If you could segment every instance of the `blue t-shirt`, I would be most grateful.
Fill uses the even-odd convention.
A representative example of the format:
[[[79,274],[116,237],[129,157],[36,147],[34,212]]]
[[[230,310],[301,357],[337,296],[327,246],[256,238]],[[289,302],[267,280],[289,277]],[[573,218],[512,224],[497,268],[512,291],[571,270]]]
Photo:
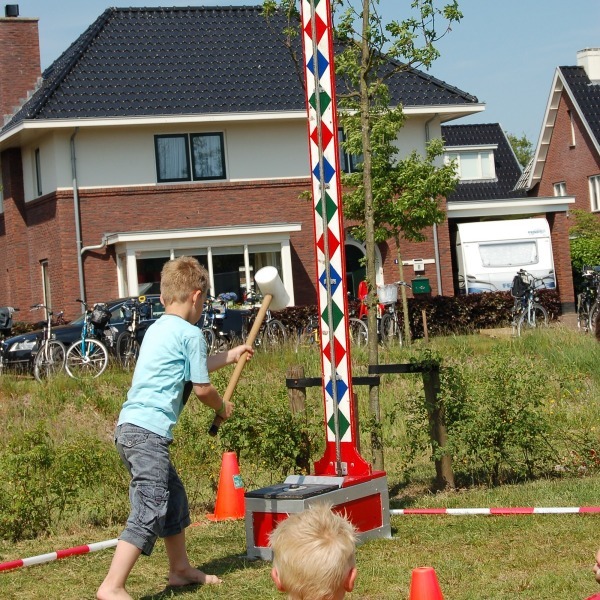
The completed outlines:
[[[145,334],[134,373],[132,384],[120,414],[118,424],[127,423],[136,425],[169,439],[173,439],[172,430],[177,422],[183,408],[183,389],[186,381],[203,384],[210,382],[207,365],[207,356],[205,339],[198,327],[175,315],[165,314],[149,327]]]

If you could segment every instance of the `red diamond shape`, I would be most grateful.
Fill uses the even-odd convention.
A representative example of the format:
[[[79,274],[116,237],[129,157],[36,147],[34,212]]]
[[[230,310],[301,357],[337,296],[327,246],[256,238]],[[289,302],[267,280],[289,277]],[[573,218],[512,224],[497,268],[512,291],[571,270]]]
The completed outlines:
[[[333,135],[329,129],[326,125],[322,123],[321,126],[323,150],[327,148],[333,137]],[[310,137],[314,143],[318,146],[318,127],[315,127],[312,132]]]
[[[328,243],[329,257],[333,256],[340,245],[339,241],[337,239],[331,230],[328,230]],[[323,254],[325,254],[324,241],[324,235],[322,235],[316,244]]]
[[[334,337],[335,348],[336,366],[337,367],[345,356],[346,352],[344,348],[338,340],[338,339]],[[324,348],[323,352],[328,361],[331,362],[331,345],[329,342],[325,348]]]
[[[327,26],[319,16],[318,14],[315,14],[315,21],[317,38],[317,42],[319,42],[326,31],[327,30]],[[306,35],[310,38],[312,38],[312,27],[310,19],[304,29]]]

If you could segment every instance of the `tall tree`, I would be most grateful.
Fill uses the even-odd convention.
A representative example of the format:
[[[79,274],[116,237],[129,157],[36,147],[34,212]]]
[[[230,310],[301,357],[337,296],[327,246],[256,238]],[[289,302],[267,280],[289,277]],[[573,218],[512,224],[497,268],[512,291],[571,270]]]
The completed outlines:
[[[401,162],[396,159],[397,149],[394,143],[405,121],[402,106],[392,106],[386,81],[404,71],[414,68],[429,68],[440,54],[435,45],[462,17],[456,0],[414,0],[402,8],[406,18],[385,23],[379,11],[380,0],[331,0],[336,38],[343,50],[336,55],[336,75],[339,81],[337,98],[341,124],[345,132],[344,150],[355,155],[362,155],[362,167],[346,181],[352,188],[344,200],[344,214],[359,223],[356,231],[366,242],[366,275],[369,288],[368,304],[369,364],[378,365],[376,270],[376,243],[391,236],[397,241],[400,277],[403,278],[399,239],[421,239],[423,229],[443,220],[444,214],[437,202],[453,188],[449,182],[455,177],[452,165],[436,167],[435,162],[442,149],[440,141],[428,145],[427,157],[419,157],[415,152]],[[369,400],[372,416],[371,445],[374,468],[383,470],[384,464],[378,387],[370,388]],[[287,15],[291,24],[298,15],[296,0],[266,0],[264,6],[267,19],[277,8]],[[285,32],[288,48],[293,29],[288,26]],[[406,330],[408,326],[406,297],[403,289]]]
[[[534,150],[532,142],[528,139],[524,133],[520,138],[513,134],[507,133],[507,138],[520,164],[523,168],[527,166],[533,157]]]

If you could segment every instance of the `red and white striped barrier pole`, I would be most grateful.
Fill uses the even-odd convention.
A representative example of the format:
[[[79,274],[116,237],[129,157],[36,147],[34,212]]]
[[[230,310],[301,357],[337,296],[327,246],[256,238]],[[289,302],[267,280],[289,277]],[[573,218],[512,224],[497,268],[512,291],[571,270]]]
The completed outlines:
[[[585,507],[519,507],[493,508],[432,508],[410,509],[394,509],[390,510],[390,515],[514,515],[537,514],[563,514],[586,513],[600,513],[600,506],[589,506]]]
[[[81,555],[113,547],[117,545],[118,539],[114,539],[70,548],[32,557],[1,563],[0,564],[0,572],[15,569],[26,566],[41,564],[75,555]]]

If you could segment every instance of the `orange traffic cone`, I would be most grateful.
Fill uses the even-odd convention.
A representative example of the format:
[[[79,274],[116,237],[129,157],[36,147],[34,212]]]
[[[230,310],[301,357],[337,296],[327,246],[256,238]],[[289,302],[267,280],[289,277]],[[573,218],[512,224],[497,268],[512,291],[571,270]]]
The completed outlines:
[[[439,585],[435,571],[432,567],[422,567],[413,569],[410,590],[409,600],[443,600],[443,596]]]
[[[235,452],[224,452],[222,459],[222,463],[220,473],[214,514],[207,515],[208,520],[217,521],[229,519],[240,519],[245,517],[245,503],[243,482],[241,477]]]

